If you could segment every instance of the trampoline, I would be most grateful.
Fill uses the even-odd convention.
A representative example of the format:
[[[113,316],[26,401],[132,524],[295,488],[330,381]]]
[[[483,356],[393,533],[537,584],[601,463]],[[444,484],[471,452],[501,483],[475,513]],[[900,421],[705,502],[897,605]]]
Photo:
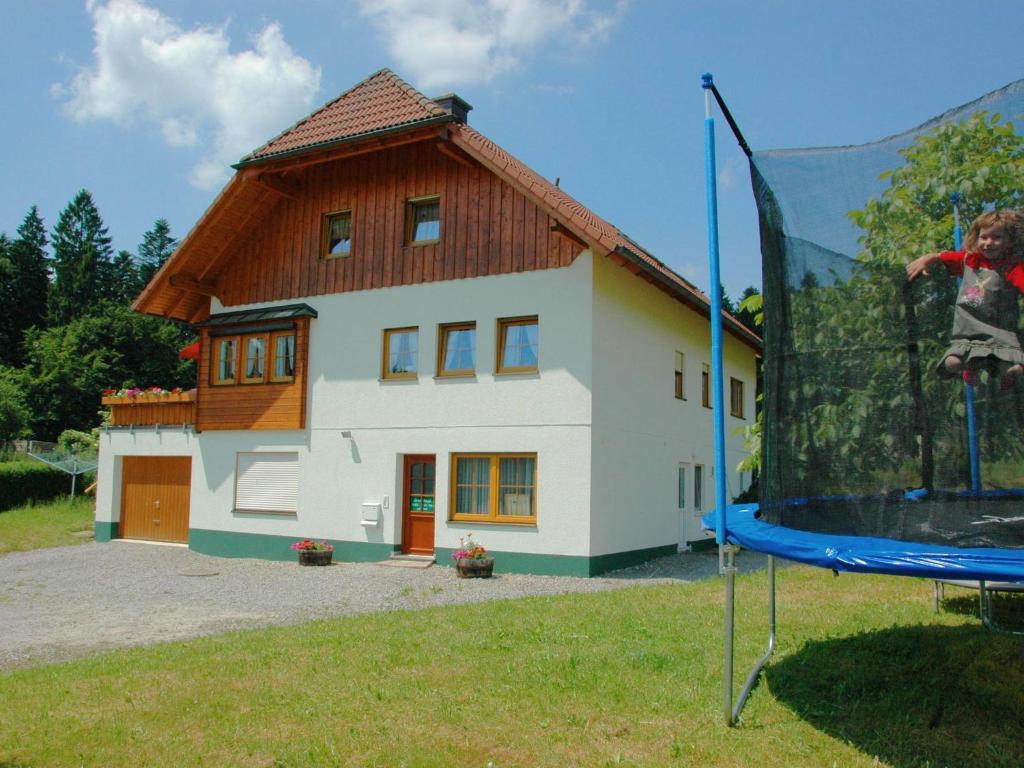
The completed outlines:
[[[726,577],[725,717],[732,726],[775,645],[775,556],[837,571],[913,576],[939,580],[972,580],[984,582],[1024,582],[1024,378],[1014,366],[1022,361],[1020,295],[1024,293],[1024,258],[1024,131],[1024,79],[902,133],[866,145],[752,152],[709,74],[704,76],[710,284],[720,285],[713,103],[717,104],[749,161],[761,232],[764,320],[763,403],[758,504],[729,505],[726,493],[720,289],[712,291],[712,387],[715,415],[716,510],[704,520],[716,533],[722,574]],[[737,546],[769,554],[769,646],[733,704],[732,657],[735,561]],[[928,268],[922,272],[911,267],[918,260]]]

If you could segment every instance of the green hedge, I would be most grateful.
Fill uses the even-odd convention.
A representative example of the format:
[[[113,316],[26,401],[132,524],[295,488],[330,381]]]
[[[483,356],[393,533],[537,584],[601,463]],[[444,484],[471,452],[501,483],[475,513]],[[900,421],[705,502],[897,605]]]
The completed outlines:
[[[39,462],[12,461],[0,463],[0,511],[22,506],[31,500],[42,501],[69,494],[71,487],[71,476],[61,471]]]

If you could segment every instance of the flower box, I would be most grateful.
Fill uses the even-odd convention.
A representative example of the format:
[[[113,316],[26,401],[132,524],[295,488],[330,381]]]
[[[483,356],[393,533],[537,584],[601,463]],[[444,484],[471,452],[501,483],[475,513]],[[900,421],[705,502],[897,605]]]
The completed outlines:
[[[168,403],[179,403],[194,402],[196,398],[196,390],[190,390],[185,392],[161,394],[151,393],[143,393],[133,396],[120,396],[116,395],[104,396],[101,401],[103,405],[116,405],[120,406],[145,405]]]
[[[333,550],[299,550],[298,555],[299,564],[305,566],[330,566],[332,562]]]
[[[490,557],[482,558],[461,558],[456,561],[456,571],[459,578],[491,578],[493,574],[494,559]]]

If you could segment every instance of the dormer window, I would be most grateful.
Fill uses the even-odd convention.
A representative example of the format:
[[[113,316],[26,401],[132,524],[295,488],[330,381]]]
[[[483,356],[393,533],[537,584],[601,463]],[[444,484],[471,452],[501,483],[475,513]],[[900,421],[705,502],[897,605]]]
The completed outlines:
[[[323,224],[323,237],[322,258],[338,258],[350,255],[352,250],[351,230],[352,226],[352,214],[350,210],[325,214]]]
[[[414,198],[407,200],[406,223],[406,244],[411,245],[420,245],[434,243],[440,240],[440,196],[435,195],[426,197]]]

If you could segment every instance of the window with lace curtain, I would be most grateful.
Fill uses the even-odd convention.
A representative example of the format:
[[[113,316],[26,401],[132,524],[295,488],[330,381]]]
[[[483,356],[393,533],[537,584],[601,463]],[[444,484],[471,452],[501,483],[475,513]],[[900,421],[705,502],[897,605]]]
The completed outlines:
[[[418,367],[418,327],[409,327],[407,328],[389,329],[384,331],[382,370],[382,379],[417,379]]]
[[[496,372],[500,374],[515,373],[529,373],[538,371],[539,351],[539,325],[537,316],[502,319],[498,321],[498,348]]]

